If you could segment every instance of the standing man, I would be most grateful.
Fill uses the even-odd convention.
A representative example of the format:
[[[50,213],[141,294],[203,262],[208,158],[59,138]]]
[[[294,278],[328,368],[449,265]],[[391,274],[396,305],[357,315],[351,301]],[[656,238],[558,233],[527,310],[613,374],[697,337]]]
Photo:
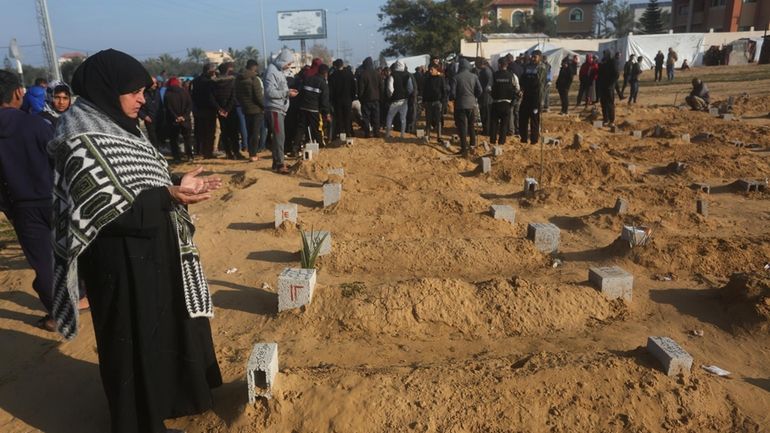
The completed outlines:
[[[424,79],[423,88],[423,103],[425,107],[426,115],[426,137],[429,139],[432,127],[435,126],[437,134],[437,142],[441,143],[442,129],[442,118],[443,102],[446,98],[446,83],[442,72],[440,64],[432,62]]]
[[[487,60],[482,58],[477,58],[476,63],[476,71],[483,90],[482,94],[478,101],[479,109],[482,125],[482,135],[489,135],[490,133],[489,127],[491,115],[490,108],[492,102],[491,99],[491,93],[493,82],[493,72]]]
[[[454,112],[455,122],[459,133],[461,148],[458,153],[468,157],[471,148],[476,146],[475,117],[474,112],[477,98],[481,96],[483,90],[478,77],[471,72],[471,64],[465,59],[460,59],[458,73],[453,77],[451,94],[454,98],[455,102]],[[470,134],[470,146],[467,138]]]
[[[167,122],[168,136],[173,158],[175,162],[181,162],[182,159],[180,154],[178,141],[180,135],[182,136],[185,155],[190,163],[193,159],[192,124],[191,120],[192,102],[189,92],[181,86],[180,80],[176,77],[172,77],[167,80],[164,105]]]
[[[511,114],[511,120],[509,123],[509,127],[508,131],[510,135],[518,135],[519,131],[520,121],[519,117],[522,94],[520,90],[515,97],[512,105]],[[522,81],[524,69],[523,58],[521,55],[514,60],[513,56],[510,53],[505,56],[508,62],[508,69],[516,75],[519,83],[523,82]]]
[[[269,131],[272,136],[272,157],[273,161],[272,170],[283,175],[290,173],[284,161],[284,143],[285,137],[284,120],[289,107],[289,98],[297,96],[298,91],[294,89],[290,90],[284,72],[290,68],[294,57],[289,49],[284,48],[268,68],[265,76],[264,107]]]
[[[628,103],[629,105],[637,103],[638,94],[639,90],[639,79],[642,72],[641,65],[634,59],[632,54],[631,61],[631,65],[629,74],[630,94]]]
[[[558,77],[556,83],[556,87],[560,97],[561,105],[561,109],[560,114],[564,115],[568,114],[568,110],[569,104],[568,95],[573,79],[572,69],[568,58],[565,58],[562,62]]]
[[[660,82],[662,78],[662,71],[665,58],[664,54],[659,50],[657,54],[654,59],[655,67],[655,71],[654,82]]]
[[[390,105],[386,119],[386,132],[385,136],[389,138],[394,118],[397,113],[399,115],[400,123],[400,138],[404,138],[405,131],[407,126],[408,98],[414,91],[413,82],[410,75],[406,70],[405,65],[400,61],[396,61],[391,68],[391,74],[387,80],[386,90],[390,101]]]
[[[675,65],[678,60],[678,54],[674,51],[672,47],[669,47],[667,56],[666,61],[667,77],[668,81],[673,81],[674,77]]]
[[[294,154],[300,154],[300,149],[304,144],[304,139],[309,130],[313,140],[318,143],[320,147],[326,147],[324,128],[324,120],[331,121],[330,114],[331,108],[329,100],[329,90],[327,79],[329,69],[327,64],[319,65],[316,73],[305,79],[301,89],[297,98],[297,102],[299,109],[297,119],[297,124],[294,141]]]
[[[621,54],[618,50],[614,56],[615,67],[617,71],[624,71],[624,88],[626,83],[626,75],[624,69],[624,63],[621,58]],[[621,101],[625,99],[624,93],[624,89],[621,89],[618,79],[615,84],[614,90]]]
[[[55,331],[55,323],[51,317],[53,298],[54,267],[52,229],[53,171],[46,148],[48,143],[53,137],[53,127],[39,115],[24,112],[20,109],[26,91],[15,74],[0,69],[0,205],[13,226],[26,259],[35,272],[35,279],[32,285],[47,313],[37,324],[50,331]]]
[[[338,59],[333,62],[334,72],[330,75],[328,80],[329,88],[329,94],[334,115],[333,122],[333,132],[335,137],[344,132],[349,137],[353,137],[352,124],[352,104],[353,100],[357,99],[356,92],[356,85],[354,76],[350,69],[344,67],[344,63],[342,59]]]
[[[509,125],[512,106],[514,100],[520,92],[520,88],[517,76],[512,71],[508,70],[508,61],[505,57],[501,57],[498,61],[498,70],[494,73],[491,94],[492,101],[491,108],[490,131],[489,135],[491,144],[505,144]]]
[[[549,98],[550,90],[552,82],[552,69],[550,64],[547,60],[547,56],[542,56],[542,63],[546,70],[546,80],[543,93],[543,108],[544,112],[549,112]]]
[[[619,76],[615,61],[609,51],[604,51],[603,59],[599,67],[597,83],[602,110],[603,120],[603,124],[607,126],[613,126],[615,121],[615,113],[614,90]]]
[[[46,101],[46,94],[48,86],[48,81],[43,78],[36,78],[33,86],[29,87],[26,92],[23,99],[21,110],[33,114],[38,114],[44,110]]]
[[[160,147],[159,134],[160,116],[162,116],[161,107],[161,99],[158,90],[158,83],[156,78],[152,78],[153,85],[145,90],[144,95],[145,103],[139,111],[139,118],[143,120],[147,134],[147,138],[156,149]]]
[[[635,55],[631,54],[628,59],[623,66],[623,85],[621,91],[621,95],[625,95],[625,91],[630,79],[631,73],[632,68],[635,63]]]
[[[358,81],[358,95],[361,106],[364,128],[364,137],[368,138],[371,136],[376,138],[379,137],[380,116],[380,96],[383,91],[382,80],[377,70],[375,70],[373,61],[371,57],[368,57],[364,60],[362,69]]]
[[[236,81],[235,92],[236,98],[239,103],[244,114],[246,127],[247,144],[250,161],[258,161],[257,150],[259,146],[261,129],[264,119],[264,107],[263,105],[264,93],[263,85],[258,73],[258,64],[256,60],[252,59],[247,61],[245,70],[239,76]]]
[[[530,62],[525,67],[522,85],[523,96],[520,111],[520,138],[522,143],[527,143],[536,144],[540,136],[540,116],[542,108],[543,92],[545,87],[546,73],[545,67],[541,63],[541,54],[540,50],[535,50],[532,54]]]
[[[216,129],[217,113],[212,96],[213,79],[216,74],[216,65],[212,63],[207,63],[203,68],[202,74],[194,79],[192,83],[192,96],[194,111],[196,147],[196,153],[200,154],[206,159],[210,159],[214,158],[213,152]]]

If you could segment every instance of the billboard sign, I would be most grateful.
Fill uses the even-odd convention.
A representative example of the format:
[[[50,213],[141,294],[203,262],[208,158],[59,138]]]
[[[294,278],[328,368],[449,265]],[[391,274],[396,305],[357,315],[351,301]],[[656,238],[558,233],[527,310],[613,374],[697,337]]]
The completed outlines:
[[[295,11],[278,11],[278,30],[279,40],[323,39],[327,38],[326,14],[325,10],[299,10]]]

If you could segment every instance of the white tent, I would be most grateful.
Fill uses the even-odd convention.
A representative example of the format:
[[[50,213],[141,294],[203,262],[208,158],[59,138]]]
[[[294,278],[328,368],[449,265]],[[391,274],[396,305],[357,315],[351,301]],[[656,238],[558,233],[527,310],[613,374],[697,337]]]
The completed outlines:
[[[689,65],[697,65],[702,64],[703,52],[708,47],[704,47],[704,35],[700,33],[679,33],[677,34],[631,35],[601,44],[599,46],[600,58],[603,51],[609,50],[613,53],[621,51],[621,58],[626,59],[632,54],[641,59],[642,69],[648,69],[654,66],[654,58],[659,50],[666,55],[670,46],[678,55],[677,67],[681,66],[682,62],[687,59]]]
[[[546,56],[554,75],[556,75],[561,65],[561,61],[566,57],[570,57],[580,54],[573,51],[547,43],[542,42],[525,49],[520,49],[506,50],[492,55],[490,59],[490,63],[496,71],[497,67],[497,62],[500,57],[503,57],[510,53],[514,58],[521,54],[531,52],[535,50],[539,50]]]
[[[427,67],[430,61],[430,55],[424,54],[426,55],[420,55],[408,57],[404,57],[395,59],[388,59],[387,62],[389,66],[393,64],[397,61],[400,61],[405,64],[406,70],[410,72],[414,72],[416,67],[422,66]]]

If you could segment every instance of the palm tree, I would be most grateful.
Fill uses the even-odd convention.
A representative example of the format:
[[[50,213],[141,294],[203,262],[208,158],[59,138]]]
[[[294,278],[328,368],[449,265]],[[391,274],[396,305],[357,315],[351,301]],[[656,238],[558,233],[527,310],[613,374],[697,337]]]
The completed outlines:
[[[206,63],[208,59],[203,49],[199,47],[187,48],[187,60],[195,63],[200,64]]]
[[[619,38],[626,36],[635,29],[634,13],[627,1],[617,6],[614,14],[607,18],[614,29],[614,36]]]
[[[252,59],[256,61],[258,60],[259,56],[259,51],[255,48],[252,46],[246,46],[242,51],[244,56],[247,60]]]

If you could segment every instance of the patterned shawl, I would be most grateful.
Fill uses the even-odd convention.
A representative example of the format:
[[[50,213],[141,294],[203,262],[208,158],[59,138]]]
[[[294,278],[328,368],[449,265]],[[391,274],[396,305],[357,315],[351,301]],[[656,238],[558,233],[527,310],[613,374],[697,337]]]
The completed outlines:
[[[87,101],[81,98],[61,118],[54,138],[49,144],[48,150],[55,162],[54,195],[54,250],[55,256],[53,317],[56,321],[59,332],[67,339],[74,338],[78,329],[78,303],[79,298],[77,258],[97,236],[100,230],[130,208],[138,194],[148,189],[173,185],[165,159],[143,136],[137,137],[116,125],[109,117]],[[178,204],[169,215],[177,233],[185,300],[190,317],[213,317],[213,310],[210,293],[200,262],[198,251],[192,240],[194,229],[191,219],[184,206]]]

